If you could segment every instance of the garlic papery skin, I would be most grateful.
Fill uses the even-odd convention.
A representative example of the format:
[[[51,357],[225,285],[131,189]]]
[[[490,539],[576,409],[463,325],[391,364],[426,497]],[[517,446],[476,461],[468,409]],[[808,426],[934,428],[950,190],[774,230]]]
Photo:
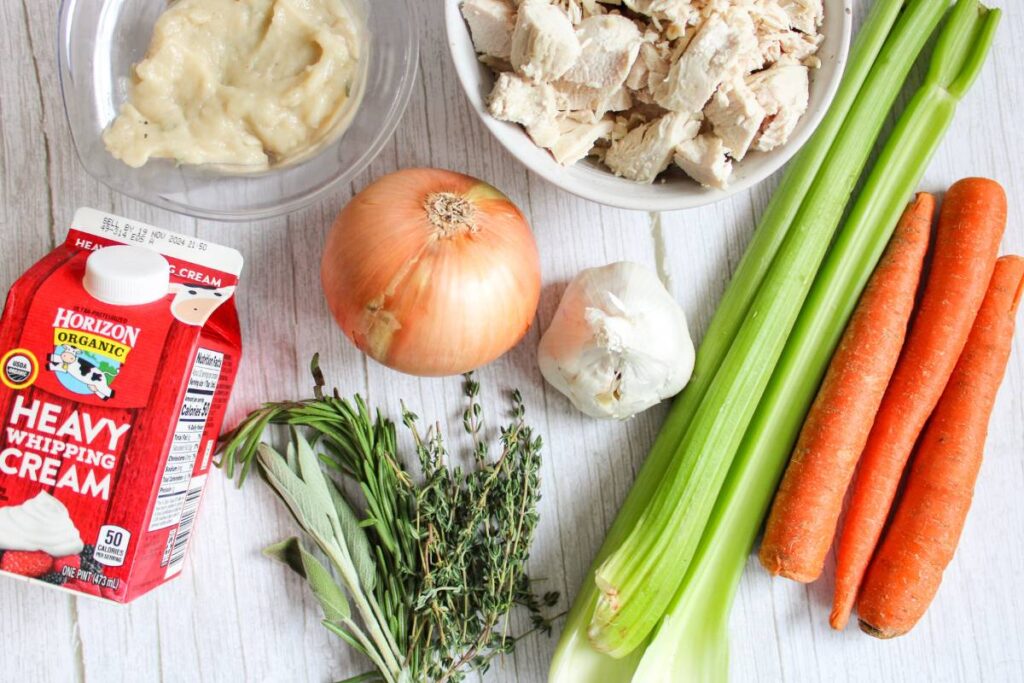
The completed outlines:
[[[568,285],[551,324],[540,341],[539,365],[544,378],[584,413],[592,417],[625,420],[678,393],[689,381],[694,367],[695,351],[684,312],[654,273],[635,262],[620,262],[601,267],[584,270]]]

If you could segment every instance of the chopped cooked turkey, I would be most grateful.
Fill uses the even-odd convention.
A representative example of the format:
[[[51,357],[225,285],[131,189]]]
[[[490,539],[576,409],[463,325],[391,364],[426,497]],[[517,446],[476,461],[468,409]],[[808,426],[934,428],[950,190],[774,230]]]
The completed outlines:
[[[607,10],[603,4],[597,0],[554,0],[554,5],[562,9],[567,15],[572,23],[576,25],[586,18],[605,14]]]
[[[744,5],[755,25],[758,35],[767,34],[790,30],[790,15],[778,4],[778,0],[761,1]]]
[[[701,122],[685,114],[670,112],[661,118],[633,129],[622,138],[613,142],[605,155],[605,164],[617,175],[642,183],[652,183],[668,166],[672,160],[674,149],[685,140],[693,138],[700,130]]]
[[[465,0],[462,6],[462,13],[470,29],[472,40],[478,54],[508,60],[511,55],[512,32],[515,25],[515,10],[512,5],[504,0]]]
[[[740,161],[745,157],[766,116],[766,112],[752,89],[741,78],[721,86],[704,110],[706,118],[713,128],[715,134],[720,138],[733,159]]]
[[[594,88],[618,88],[624,83],[638,54],[642,40],[641,32],[632,21],[620,15],[593,16],[583,20],[576,29],[576,35],[581,47],[581,54],[574,64],[562,77],[565,81]]]
[[[650,183],[674,161],[686,174],[707,187],[726,187],[734,167],[753,151],[768,151],[786,143],[809,105],[809,70],[820,66],[817,56],[822,39],[823,0],[463,0],[463,10],[481,61],[495,72],[495,85],[488,104],[493,116],[523,125],[536,145],[548,149],[559,163],[569,165],[588,155],[621,177]]]
[[[671,49],[668,41],[660,41],[652,37],[649,31],[640,47],[638,57],[627,80],[627,85],[634,90],[645,92],[645,101],[653,101],[653,91],[667,76],[671,67]]]
[[[732,162],[727,155],[727,150],[722,140],[716,135],[705,133],[683,142],[675,149],[674,161],[686,174],[704,186],[721,189],[726,188],[732,172]]]
[[[820,67],[820,62],[816,55],[821,44],[822,36],[811,36],[795,31],[785,31],[765,37],[761,42],[762,54],[765,58],[766,63],[776,63],[782,61],[801,63],[812,68]]]
[[[535,83],[513,73],[501,73],[489,97],[488,105],[490,113],[499,120],[511,122],[530,127],[550,118],[556,107],[556,96],[553,87],[546,83]]]
[[[625,86],[632,90],[645,90],[649,80],[650,70],[646,62],[643,58],[638,56],[632,66],[625,82]],[[646,44],[647,43],[643,43],[640,48],[641,52]]]
[[[517,73],[536,81],[551,81],[559,78],[574,65],[581,52],[581,48],[570,20],[562,10],[542,0],[526,0],[520,4],[511,41],[511,63]]]
[[[548,117],[528,126],[525,126],[526,132],[537,146],[550,150],[557,142],[561,134],[561,129],[559,125],[559,118],[564,114],[556,114]]]
[[[622,86],[611,88],[592,88],[571,83],[564,80],[559,80],[551,83],[556,95],[556,110],[561,111],[588,111],[599,117],[608,111],[615,112],[627,110],[632,106],[632,99],[630,91]]]
[[[811,35],[816,34],[823,21],[824,11],[822,0],[778,0],[780,6],[789,16],[791,27],[805,34]]]
[[[635,103],[633,107],[624,113],[629,115],[633,122],[631,128],[637,125],[659,119],[670,112],[654,102],[650,103]]]
[[[815,31],[804,33],[791,27],[792,19],[789,13],[782,7],[774,2],[762,2],[747,7],[754,22],[761,56],[765,63],[772,64],[784,58],[793,61],[803,62],[811,58],[818,50],[823,37]]]
[[[598,139],[607,139],[611,136],[615,123],[610,114],[599,119],[588,113],[579,112],[559,113],[526,128],[533,141],[539,146],[549,150],[558,163],[566,166],[574,164],[589,155]]]
[[[509,60],[487,55],[479,55],[479,61],[493,72],[496,77],[502,73],[514,71]]]
[[[766,112],[766,117],[760,133],[754,141],[754,149],[764,152],[777,148],[788,141],[800,119],[807,110],[809,95],[809,71],[807,67],[799,64],[778,63],[770,68],[747,77],[747,82]]]
[[[605,112],[626,110],[632,106],[632,99],[624,84],[640,49],[641,34],[632,21],[618,15],[591,17],[582,21],[577,29],[577,36],[583,50],[576,62],[561,78],[552,83],[558,98],[557,108],[562,111],[589,111],[597,118],[601,118]]]
[[[675,24],[680,27],[684,27],[699,13],[690,0],[622,0],[629,9],[657,20]]]
[[[667,109],[692,115],[702,110],[721,83],[747,73],[762,66],[754,25],[748,12],[741,7],[732,7],[724,12],[713,14],[701,27],[679,58],[672,66],[667,77],[654,93],[656,101]]]
[[[567,166],[574,164],[584,158],[590,153],[598,139],[608,137],[614,128],[614,122],[609,115],[593,121],[592,117],[569,114],[556,117],[555,126],[557,130],[557,135],[551,144],[545,145],[558,163]]]

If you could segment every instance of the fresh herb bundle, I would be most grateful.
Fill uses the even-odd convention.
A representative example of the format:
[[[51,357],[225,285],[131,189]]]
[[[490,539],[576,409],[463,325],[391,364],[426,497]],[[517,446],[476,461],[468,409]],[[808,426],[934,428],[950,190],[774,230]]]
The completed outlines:
[[[397,682],[461,681],[469,671],[486,671],[494,657],[512,651],[518,639],[537,630],[550,633],[551,622],[542,611],[558,602],[558,593],[535,594],[525,569],[538,520],[539,478],[541,440],[526,423],[521,395],[514,393],[511,423],[500,432],[501,453],[492,461],[484,430],[479,384],[466,376],[464,426],[473,443],[473,468],[452,467],[439,425],[421,432],[417,416],[403,406],[403,423],[411,432],[424,481],[416,485],[398,455],[396,425],[377,411],[373,416],[361,396],[348,400],[324,392],[324,377],[313,357],[314,399],[268,404],[254,412],[221,441],[221,466],[242,485],[253,465],[290,510],[306,536],[290,538],[265,550],[304,577],[323,608],[325,627],[371,659],[377,671],[348,680]],[[284,456],[263,441],[269,425],[289,425],[292,437]],[[532,628],[517,636],[509,635],[507,615],[518,604],[529,610]],[[358,485],[362,500],[359,506],[323,468]]]

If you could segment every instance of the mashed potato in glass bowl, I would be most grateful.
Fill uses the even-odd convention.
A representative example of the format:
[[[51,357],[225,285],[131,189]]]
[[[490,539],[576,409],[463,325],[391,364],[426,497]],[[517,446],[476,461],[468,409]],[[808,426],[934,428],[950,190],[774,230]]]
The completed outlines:
[[[257,172],[307,159],[344,131],[362,96],[365,27],[343,0],[176,0],[157,20],[145,59],[132,67],[127,101],[102,137],[109,152],[132,167],[141,167],[151,158],[170,158],[182,164],[211,164],[235,172]]]
[[[229,221],[265,219],[297,210],[363,171],[389,141],[407,106],[415,80],[419,44],[416,0],[189,0],[140,2],[129,0],[64,0],[61,8],[59,54],[64,105],[78,155],[88,173],[115,190],[154,205],[193,217]]]

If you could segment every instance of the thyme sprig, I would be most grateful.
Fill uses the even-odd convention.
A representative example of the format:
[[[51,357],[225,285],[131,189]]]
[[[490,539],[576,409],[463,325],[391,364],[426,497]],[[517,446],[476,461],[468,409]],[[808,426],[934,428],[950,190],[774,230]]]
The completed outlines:
[[[378,411],[372,413],[363,398],[342,399],[336,389],[328,395],[316,356],[310,366],[315,382],[313,399],[267,404],[255,411],[222,440],[220,464],[241,486],[254,466],[291,511],[305,534],[268,548],[267,554],[281,560],[305,577],[324,610],[324,625],[373,661],[376,671],[357,680],[457,682],[471,671],[486,671],[495,657],[511,652],[520,638],[537,631],[551,633],[551,620],[543,613],[558,602],[558,593],[536,594],[526,569],[537,524],[542,440],[526,422],[521,394],[513,393],[511,421],[499,431],[500,452],[492,460],[480,400],[480,384],[466,376],[463,428],[472,440],[471,467],[454,466],[438,424],[423,431],[416,415],[402,404],[402,423],[410,432],[423,483],[415,484],[399,453],[396,425]],[[270,425],[288,425],[290,446],[283,457],[263,441]],[[529,613],[531,626],[525,633],[510,634],[509,614],[517,604]],[[348,480],[359,488],[359,496],[346,494],[339,482]],[[327,558],[329,568],[320,562],[318,555]]]

